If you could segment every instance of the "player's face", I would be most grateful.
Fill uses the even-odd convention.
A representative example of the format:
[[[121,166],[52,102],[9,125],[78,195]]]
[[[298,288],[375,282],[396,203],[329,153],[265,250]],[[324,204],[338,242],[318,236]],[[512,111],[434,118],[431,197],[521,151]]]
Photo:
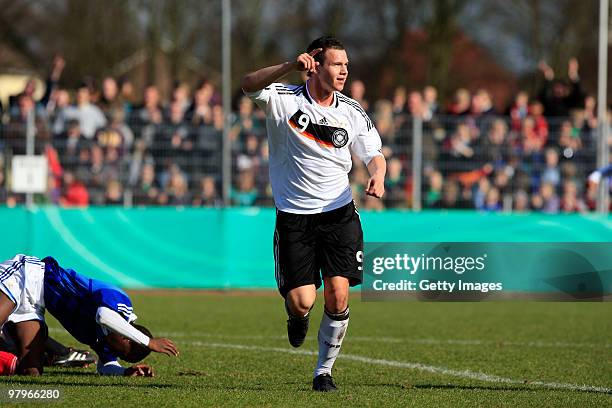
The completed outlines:
[[[106,336],[106,343],[112,351],[116,353],[120,358],[125,359],[123,358],[130,353],[131,347],[129,339],[126,338],[115,333],[111,333]]]
[[[331,49],[326,49],[324,57],[324,61],[318,72],[317,76],[323,88],[327,91],[342,91],[346,82],[348,75],[348,58],[345,50]]]
[[[143,359],[142,354],[139,349],[142,347],[127,338],[115,333],[112,333],[106,336],[106,343],[112,352],[114,352],[117,356],[123,360],[131,363],[135,363]]]

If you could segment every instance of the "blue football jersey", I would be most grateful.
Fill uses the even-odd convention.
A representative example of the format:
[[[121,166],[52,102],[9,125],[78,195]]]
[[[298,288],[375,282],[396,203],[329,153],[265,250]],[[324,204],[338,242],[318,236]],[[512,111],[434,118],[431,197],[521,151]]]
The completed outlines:
[[[116,356],[108,349],[104,342],[104,338],[107,333],[96,321],[96,314],[99,307],[106,307],[120,314],[126,321],[131,322],[136,319],[136,315],[132,313],[132,304],[127,294],[119,288],[113,285],[81,275],[71,269],[63,269],[53,257],[47,257],[42,260],[45,264],[44,295],[45,305],[47,309],[76,340],[88,345],[97,352],[102,363],[116,360]]]

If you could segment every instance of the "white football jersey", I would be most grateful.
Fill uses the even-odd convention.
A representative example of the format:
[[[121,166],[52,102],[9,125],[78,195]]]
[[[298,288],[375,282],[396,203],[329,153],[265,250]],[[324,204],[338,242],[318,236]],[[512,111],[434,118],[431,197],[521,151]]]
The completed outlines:
[[[334,102],[328,107],[321,106],[310,97],[307,85],[298,86],[274,83],[259,91],[246,94],[260,107],[265,111],[269,148],[269,168],[271,184],[276,207],[281,211],[300,214],[314,214],[328,211],[347,205],[352,199],[348,176],[352,166],[351,151],[355,154],[367,165],[373,157],[381,155],[381,139],[373,124],[359,104],[354,100],[338,92],[334,92]]]

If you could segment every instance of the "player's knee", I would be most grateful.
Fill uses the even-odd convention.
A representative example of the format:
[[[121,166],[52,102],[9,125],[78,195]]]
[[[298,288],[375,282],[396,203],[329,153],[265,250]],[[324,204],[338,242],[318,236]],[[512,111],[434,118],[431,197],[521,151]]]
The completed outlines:
[[[39,359],[39,356],[35,356],[31,353],[22,354],[18,360],[19,362],[17,366],[16,374],[20,375],[31,376],[38,376],[43,374],[42,354]]]
[[[331,290],[326,293],[325,300],[325,307],[328,312],[336,314],[345,311],[348,306],[348,295],[345,291],[335,290]]]
[[[316,291],[313,286],[312,290],[308,290],[303,288],[297,288],[293,290],[289,291],[286,297],[286,307],[288,313],[294,316],[305,316],[310,310],[314,304],[316,297]]]
[[[37,376],[42,375],[42,367],[25,367],[27,368],[22,368],[18,370],[18,374],[28,376]]]
[[[295,316],[305,316],[309,312],[313,305],[314,304],[307,299],[301,298],[295,299],[288,299],[287,305],[290,313]]]

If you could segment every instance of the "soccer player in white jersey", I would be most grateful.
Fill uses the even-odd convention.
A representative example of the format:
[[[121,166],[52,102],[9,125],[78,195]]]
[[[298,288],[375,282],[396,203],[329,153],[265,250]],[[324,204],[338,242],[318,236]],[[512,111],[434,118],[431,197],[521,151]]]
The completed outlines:
[[[332,367],[339,353],[349,322],[348,296],[350,287],[362,283],[363,234],[358,213],[353,202],[348,177],[352,164],[351,152],[360,158],[367,166],[370,176],[365,189],[367,194],[379,198],[384,195],[385,159],[381,152],[381,138],[359,103],[341,94],[348,76],[348,58],[343,43],[332,37],[321,37],[312,42],[306,50],[293,61],[260,69],[246,75],[242,82],[243,91],[266,112],[269,149],[270,177],[277,213],[274,241],[275,273],[279,291],[284,298],[288,319],[287,324],[289,343],[298,348],[303,342],[308,329],[310,311],[315,301],[317,289],[324,283],[324,312],[318,332],[319,354],[317,365],[314,372],[313,389],[317,391],[333,391],[337,390],[332,377]],[[275,82],[293,71],[306,71],[308,76],[306,84],[295,86]]]

